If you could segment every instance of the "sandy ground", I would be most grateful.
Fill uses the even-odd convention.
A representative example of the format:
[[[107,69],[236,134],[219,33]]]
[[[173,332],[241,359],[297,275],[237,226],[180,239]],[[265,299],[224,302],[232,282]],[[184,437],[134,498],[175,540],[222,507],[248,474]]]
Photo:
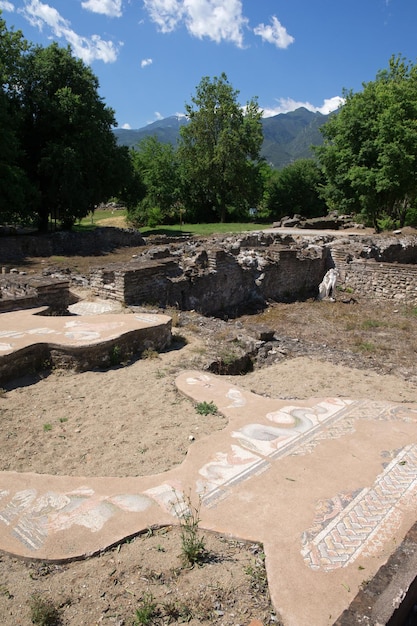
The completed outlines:
[[[204,360],[202,338],[180,329],[189,342],[181,348],[172,349],[158,356],[104,372],[69,373],[57,371],[12,385],[0,394],[0,470],[91,476],[136,476],[165,471],[182,462],[193,441],[225,426],[225,419],[219,415],[200,416],[191,402],[177,392],[173,381],[181,370],[199,368]],[[182,544],[178,529],[165,529],[149,533],[93,559],[59,566],[39,563],[24,563],[4,555],[0,559],[0,623],[5,626],[27,625],[34,620],[34,601],[44,612],[56,610],[56,620],[33,622],[41,624],[95,625],[162,624],[173,623],[246,625],[256,617],[264,624],[280,622],[269,603],[261,547],[210,535],[206,539],[209,555],[202,567],[186,568],[181,560]],[[303,357],[291,358],[230,380],[257,393],[284,398],[339,396],[417,403],[417,383],[403,378]],[[148,622],[140,612],[144,607],[152,611]]]

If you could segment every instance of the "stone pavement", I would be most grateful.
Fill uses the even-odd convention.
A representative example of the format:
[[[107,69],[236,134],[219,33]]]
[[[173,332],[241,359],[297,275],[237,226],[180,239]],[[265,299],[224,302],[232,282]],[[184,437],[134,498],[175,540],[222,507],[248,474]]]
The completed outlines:
[[[400,543],[416,519],[417,473],[417,406],[341,398],[323,398],[299,401],[266,398],[242,389],[220,377],[196,371],[185,371],[176,380],[178,389],[196,403],[212,401],[229,420],[228,427],[190,445],[189,454],[180,466],[159,475],[131,478],[88,478],[0,472],[0,550],[22,557],[56,561],[91,555],[154,525],[172,524],[185,512],[189,498],[195,503],[201,500],[201,528],[264,544],[269,585],[273,603],[286,626],[322,626],[333,623],[349,605],[364,582],[371,579]],[[380,610],[380,624],[386,624],[391,606]]]
[[[82,308],[82,315],[66,316],[46,316],[42,315],[48,307],[41,307],[34,309],[25,309],[0,314],[0,356],[10,354],[37,344],[57,344],[61,346],[78,347],[102,343],[119,337],[129,332],[148,328],[165,322],[170,318],[162,315],[108,313],[112,308],[104,309],[102,303],[92,303],[84,302],[77,305]],[[83,318],[87,313],[88,319]],[[103,317],[102,312],[107,312]]]
[[[79,370],[108,367],[129,358],[149,347],[158,350],[164,349],[171,342],[171,317],[166,315],[141,313],[135,314],[124,314],[116,309],[113,303],[97,302],[79,302],[72,310],[82,315],[58,316],[42,315],[47,311],[47,307],[19,310],[0,314],[0,383],[38,371],[46,368],[47,364],[51,367],[66,367]],[[112,359],[112,354],[116,354],[117,358]]]

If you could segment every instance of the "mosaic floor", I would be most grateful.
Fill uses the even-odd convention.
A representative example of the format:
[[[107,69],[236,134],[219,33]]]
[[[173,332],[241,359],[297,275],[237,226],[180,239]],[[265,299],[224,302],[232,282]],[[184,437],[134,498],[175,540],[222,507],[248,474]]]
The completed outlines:
[[[133,478],[76,478],[0,472],[0,549],[25,557],[58,560],[94,553],[155,524],[170,524],[183,514],[190,499],[201,502],[201,526],[205,528],[264,543],[272,600],[288,625],[304,624],[305,610],[297,600],[296,590],[301,585],[306,596],[315,591],[308,608],[311,622],[317,625],[329,623],[319,599],[321,591],[333,589],[332,612],[334,620],[352,598],[346,590],[358,589],[365,575],[373,575],[416,519],[417,473],[417,406],[341,398],[322,398],[305,401],[288,401],[256,395],[220,377],[200,372],[183,372],[176,380],[177,388],[194,402],[213,402],[228,419],[228,427],[192,445],[182,465],[161,475]]]

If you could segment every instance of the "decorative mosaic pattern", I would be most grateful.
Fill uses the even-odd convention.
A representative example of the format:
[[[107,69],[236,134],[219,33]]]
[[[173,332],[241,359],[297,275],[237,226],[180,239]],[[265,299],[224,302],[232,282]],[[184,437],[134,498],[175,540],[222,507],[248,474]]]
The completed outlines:
[[[119,511],[134,512],[143,512],[151,505],[151,500],[143,494],[122,494],[111,497],[99,496],[89,487],[82,487],[73,491],[65,493],[49,492],[40,495],[35,489],[21,490],[11,496],[8,491],[0,491],[0,523],[11,527],[13,536],[31,550],[39,550],[50,534],[68,529],[75,525],[82,526],[92,532],[97,532]]]
[[[417,445],[411,445],[403,449],[387,466],[371,488],[364,488],[352,494],[341,494],[327,501],[320,501],[317,505],[315,520],[311,528],[305,532],[302,541],[303,547],[301,553],[306,564],[313,569],[331,570],[349,565],[360,555],[369,556],[378,551],[399,526],[402,520],[401,507],[410,506],[417,494]]]
[[[25,476],[24,488],[14,488],[12,474],[0,472],[0,547],[8,546],[6,537],[13,538],[13,550],[20,543],[22,555],[42,557],[42,549],[50,554],[56,547],[53,540],[54,534],[81,528],[90,537],[93,546],[102,547],[102,538],[110,527],[112,542],[118,539],[118,521],[128,522],[129,532],[133,533],[160,519],[178,519],[187,512],[190,501],[200,497],[202,502],[202,518],[206,508],[216,507],[221,500],[231,497],[236,486],[265,473],[283,458],[312,454],[321,442],[353,433],[358,420],[417,423],[417,407],[374,402],[332,398],[297,403],[263,397],[229,384],[227,380],[204,373],[184,372],[180,388],[195,401],[212,400],[230,421],[229,429],[215,434],[203,445],[191,447],[185,465],[163,475],[133,479],[119,479],[112,496],[101,493],[102,483],[95,491],[93,482],[86,486],[59,490],[59,478],[53,491],[33,488],[38,482],[32,482],[29,474]],[[347,566],[360,556],[369,556],[378,553],[402,523],[405,508],[414,504],[417,493],[417,443],[400,448],[411,440],[405,437],[394,447],[390,448],[390,425],[388,425],[387,449],[380,451],[381,473],[371,486],[361,487],[354,492],[339,493],[317,503],[315,515],[310,527],[301,537],[301,554],[308,569],[329,571]],[[57,541],[64,557],[67,548]],[[230,520],[235,532],[239,521]],[[252,489],[251,497],[254,501],[259,495]],[[90,331],[86,322],[81,331]],[[73,331],[80,329],[77,325],[68,327]],[[185,484],[193,486],[188,490],[184,488]]]

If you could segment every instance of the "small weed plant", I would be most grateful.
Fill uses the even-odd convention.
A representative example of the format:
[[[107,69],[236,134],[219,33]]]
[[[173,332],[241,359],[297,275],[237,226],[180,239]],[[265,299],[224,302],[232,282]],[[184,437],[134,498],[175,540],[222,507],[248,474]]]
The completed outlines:
[[[212,402],[213,401],[209,402],[204,401],[199,403],[196,406],[196,410],[199,415],[203,415],[206,416],[210,414],[214,415],[218,412],[217,406]]]
[[[153,621],[157,616],[159,612],[154,596],[150,592],[143,595],[141,602],[141,606],[136,610],[136,615],[134,623],[134,626],[145,626],[153,623]]]
[[[52,430],[52,424],[48,423],[45,423],[43,426],[43,428],[44,432],[48,432]]]
[[[122,356],[120,347],[118,345],[114,345],[110,351],[110,362],[111,366],[115,366],[120,365]]]
[[[205,538],[201,534],[199,530],[201,499],[199,501],[198,506],[194,506],[189,495],[186,500],[187,508],[180,514],[181,557],[184,565],[193,567],[196,564],[201,564],[206,556]],[[177,506],[182,507],[181,503],[177,500]]]
[[[366,329],[371,329],[378,328],[382,326],[382,323],[377,320],[371,319],[367,319],[363,321],[361,325],[363,329],[368,330]]]
[[[31,622],[37,626],[57,626],[60,622],[59,614],[58,610],[50,599],[44,597],[40,594],[35,594],[31,597],[30,606],[30,616]]]
[[[157,359],[159,358],[159,354],[155,349],[151,348],[146,348],[142,353],[142,358],[145,359]]]
[[[368,353],[375,352],[376,348],[375,344],[371,342],[367,341],[363,341],[357,344],[358,351],[359,350]]]
[[[257,556],[253,563],[246,567],[245,572],[250,578],[250,584],[253,590],[261,593],[265,593],[268,588],[268,584],[266,571],[265,564],[265,555],[262,550]]]
[[[163,610],[165,615],[168,619],[168,623],[175,622],[182,623],[186,623],[190,622],[193,617],[192,611],[188,605],[184,603],[180,603],[175,601],[173,602],[168,602],[163,605]]]

